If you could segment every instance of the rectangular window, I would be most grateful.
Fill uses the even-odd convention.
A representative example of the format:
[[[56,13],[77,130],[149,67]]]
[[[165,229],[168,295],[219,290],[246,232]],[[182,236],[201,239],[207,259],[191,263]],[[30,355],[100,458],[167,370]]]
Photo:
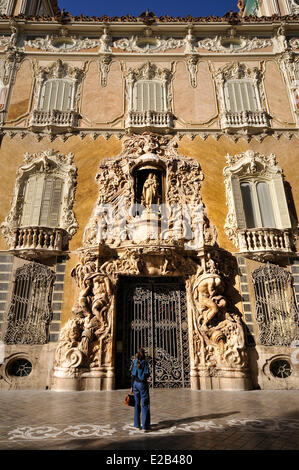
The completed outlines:
[[[39,109],[43,111],[57,110],[60,111],[67,111],[72,109],[72,95],[73,87],[72,83],[66,80],[50,80],[43,84],[40,97],[39,105]]]
[[[250,111],[257,111],[258,109],[255,91],[253,83],[249,81],[245,80],[229,80],[226,85],[226,92],[227,104],[228,110],[233,112]]]
[[[163,90],[162,83],[155,81],[140,81],[135,84],[134,90],[134,105],[135,111],[141,111],[139,112],[148,111],[154,111],[161,112],[165,111],[164,107],[163,94]]]
[[[60,210],[62,201],[61,198],[62,194],[63,182],[60,178],[50,177],[52,176],[46,177],[43,175],[34,175],[29,178],[26,185],[23,209],[21,221],[21,226],[40,226],[51,227],[53,228],[59,226]]]

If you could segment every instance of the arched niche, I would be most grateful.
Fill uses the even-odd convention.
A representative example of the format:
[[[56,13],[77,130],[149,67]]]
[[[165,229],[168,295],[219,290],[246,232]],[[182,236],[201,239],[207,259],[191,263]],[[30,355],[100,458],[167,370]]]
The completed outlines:
[[[166,186],[166,171],[164,166],[160,163],[148,161],[149,162],[143,162],[135,166],[132,172],[132,174],[134,181],[134,203],[143,204],[142,194],[145,183],[151,175],[155,175],[158,185],[159,199],[154,203],[161,204],[165,202]]]

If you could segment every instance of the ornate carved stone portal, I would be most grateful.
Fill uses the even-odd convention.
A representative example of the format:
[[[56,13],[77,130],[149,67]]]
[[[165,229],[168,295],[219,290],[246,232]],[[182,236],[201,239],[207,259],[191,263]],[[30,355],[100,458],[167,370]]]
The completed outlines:
[[[235,274],[235,266],[231,255],[218,248],[216,229],[210,225],[205,207],[201,198],[201,184],[203,176],[199,163],[194,159],[178,155],[175,138],[153,134],[128,135],[123,142],[123,151],[119,156],[103,160],[100,164],[96,179],[99,186],[99,196],[83,236],[83,245],[79,252],[80,261],[72,272],[78,286],[78,296],[73,308],[72,317],[62,328],[56,353],[53,380],[53,389],[114,389],[116,369],[122,366],[116,360],[116,323],[121,316],[117,299],[119,283],[126,276],[134,279],[135,285],[141,278],[172,277],[181,278],[186,287],[187,314],[190,360],[190,383],[192,388],[248,389],[247,366],[243,328],[240,316],[231,299]]]

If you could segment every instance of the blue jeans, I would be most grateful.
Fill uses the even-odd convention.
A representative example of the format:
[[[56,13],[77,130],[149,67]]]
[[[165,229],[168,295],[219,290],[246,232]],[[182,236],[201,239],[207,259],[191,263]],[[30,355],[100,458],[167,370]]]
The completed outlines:
[[[134,427],[140,428],[140,414],[142,408],[142,429],[150,429],[150,402],[148,384],[143,383],[135,381],[134,380],[133,389],[135,399],[134,418]]]

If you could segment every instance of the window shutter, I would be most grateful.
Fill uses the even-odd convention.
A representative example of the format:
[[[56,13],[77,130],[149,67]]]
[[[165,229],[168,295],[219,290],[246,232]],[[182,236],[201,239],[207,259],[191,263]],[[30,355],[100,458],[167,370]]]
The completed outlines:
[[[53,187],[53,178],[51,177],[47,177],[44,182],[43,194],[40,209],[40,213],[39,224],[42,226],[48,226],[48,220],[50,209],[52,195]]]
[[[141,112],[146,111],[161,111],[164,109],[162,87],[162,83],[155,81],[144,81],[146,80],[137,82],[134,88],[133,101],[134,99],[134,109]]]
[[[33,176],[27,180],[27,182],[25,186],[23,207],[21,221],[21,226],[29,226],[30,224],[32,207],[35,189],[36,181],[36,176]]]
[[[237,178],[232,177],[231,180],[231,185],[233,198],[233,202],[237,221],[237,228],[242,229],[246,228],[246,224],[245,217],[243,209],[242,197],[241,192],[239,179]]]
[[[28,179],[26,185],[24,201],[21,222],[21,226],[35,226],[39,225],[39,213],[42,196],[43,190],[44,175],[34,175]]]
[[[280,220],[281,226],[277,228],[283,229],[287,228],[291,228],[291,223],[288,206],[286,198],[283,180],[281,175],[277,175],[273,177],[272,183],[274,188],[275,205],[273,206],[277,208],[277,214]]]
[[[248,107],[247,109],[251,111],[256,111],[257,109],[257,102],[255,89],[253,83],[252,83],[248,81],[245,85],[248,98]]]
[[[63,181],[60,179],[56,178],[53,182],[52,189],[52,194],[50,210],[48,219],[48,223],[50,227],[57,227],[60,225],[59,222],[60,212],[62,201],[62,193]]]
[[[39,108],[44,111],[50,110],[49,109],[50,93],[52,85],[52,83],[51,82],[47,82],[43,84],[41,94],[40,103]]]
[[[239,112],[243,110],[244,110],[244,106],[242,88],[242,83],[238,82],[236,82],[233,84],[234,88],[234,92],[236,107],[236,111]]]
[[[51,110],[57,109],[56,108],[56,101],[58,89],[58,81],[56,80],[51,80],[50,82],[49,101],[48,109]]]
[[[268,183],[264,181],[257,183],[256,187],[258,199],[261,218],[263,227],[274,228],[276,227],[271,198]]]
[[[31,226],[38,226],[39,224],[40,208],[42,199],[44,182],[44,175],[37,175],[36,178],[36,182],[34,194],[32,203],[32,207],[31,216],[29,224]]]

